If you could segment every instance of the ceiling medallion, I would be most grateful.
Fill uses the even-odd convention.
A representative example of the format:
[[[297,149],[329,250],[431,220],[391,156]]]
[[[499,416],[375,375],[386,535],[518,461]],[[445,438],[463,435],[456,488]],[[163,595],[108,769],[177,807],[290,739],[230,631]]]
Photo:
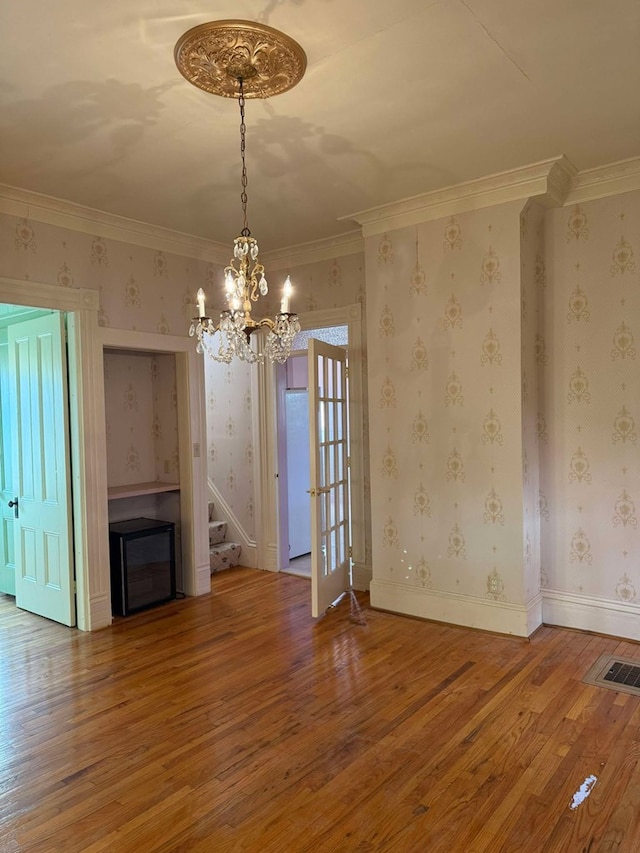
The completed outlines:
[[[174,52],[176,64],[181,74],[193,85],[209,93],[231,98],[238,98],[238,80],[242,78],[245,98],[267,98],[289,90],[299,82],[306,69],[306,54],[297,42],[282,32],[263,24],[239,20],[224,20],[201,24],[187,31],[177,42]]]

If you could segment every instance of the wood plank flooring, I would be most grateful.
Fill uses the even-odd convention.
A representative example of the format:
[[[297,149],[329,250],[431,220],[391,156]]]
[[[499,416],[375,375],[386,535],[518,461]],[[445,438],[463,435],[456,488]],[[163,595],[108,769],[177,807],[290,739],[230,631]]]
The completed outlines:
[[[365,594],[350,598],[315,624],[310,617],[308,581],[242,568],[214,575],[212,595],[175,602],[123,620],[96,634],[82,634],[17,610],[8,598],[0,597],[0,853],[319,853],[389,851],[416,853],[587,853],[640,850],[640,698],[580,683],[599,654],[612,653],[640,660],[640,645],[561,629],[543,628],[528,642],[371,611]],[[598,778],[584,802],[572,809],[574,795],[589,775]]]

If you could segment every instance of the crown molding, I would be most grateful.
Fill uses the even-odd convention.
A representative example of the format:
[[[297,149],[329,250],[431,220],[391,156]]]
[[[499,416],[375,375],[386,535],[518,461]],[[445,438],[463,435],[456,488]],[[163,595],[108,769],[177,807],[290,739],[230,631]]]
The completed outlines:
[[[560,156],[519,168],[506,171],[340,217],[339,221],[356,221],[362,228],[335,236],[262,253],[264,261],[271,269],[278,270],[333,259],[364,252],[364,238],[392,230],[513,201],[534,199],[546,207],[568,206],[640,189],[640,156],[579,172],[566,157]],[[223,265],[228,263],[230,249],[226,245],[23,189],[0,184],[0,213],[29,219],[92,235],[96,235],[147,248]]]
[[[362,234],[366,237],[464,212],[472,211],[514,201],[534,198],[546,206],[558,206],[562,204],[577,170],[566,157],[560,156],[537,163],[473,180],[345,216],[340,220],[354,220],[362,226]]]
[[[332,260],[337,258],[364,252],[364,237],[359,229],[339,235],[267,252],[263,254],[264,263],[274,270],[296,267],[321,261]]]
[[[99,236],[155,250],[220,264],[228,264],[229,247],[214,242],[175,231],[34,192],[0,184],[0,213],[17,216],[87,234]]]
[[[636,157],[580,172],[575,176],[565,201],[565,206],[598,199],[640,189],[640,157]]]

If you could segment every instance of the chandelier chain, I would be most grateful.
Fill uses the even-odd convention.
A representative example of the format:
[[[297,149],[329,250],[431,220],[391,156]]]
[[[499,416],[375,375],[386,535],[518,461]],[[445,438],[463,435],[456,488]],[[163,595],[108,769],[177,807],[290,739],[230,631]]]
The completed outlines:
[[[242,236],[250,236],[250,230],[248,226],[247,207],[248,196],[247,195],[247,187],[248,179],[245,159],[246,141],[245,106],[245,101],[242,77],[239,77],[239,101],[241,122],[240,125],[240,149],[242,164],[241,186],[242,185],[241,199],[243,215],[243,228],[241,232]]]
[[[290,310],[291,282],[288,275],[284,283],[280,309],[273,317],[253,318],[250,304],[269,293],[263,265],[258,259],[258,245],[248,228],[247,195],[245,96],[242,75],[236,77],[239,86],[238,97],[240,112],[240,151],[242,164],[241,185],[241,197],[243,224],[241,235],[234,240],[233,257],[225,269],[225,292],[228,308],[221,312],[218,324],[205,314],[205,292],[201,287],[197,294],[198,317],[193,318],[188,335],[197,337],[196,352],[208,354],[213,360],[229,364],[235,356],[249,363],[277,362],[283,365],[290,355],[294,339],[300,329],[299,317]],[[264,334],[261,349],[251,347],[251,335],[262,330]],[[209,341],[217,332],[220,336],[217,351]]]

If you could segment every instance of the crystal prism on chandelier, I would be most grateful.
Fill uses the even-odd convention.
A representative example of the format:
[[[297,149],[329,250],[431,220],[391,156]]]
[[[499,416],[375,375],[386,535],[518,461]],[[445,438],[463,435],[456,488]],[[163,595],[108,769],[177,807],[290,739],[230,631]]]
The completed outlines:
[[[263,266],[258,259],[259,248],[256,240],[244,232],[234,240],[233,258],[225,269],[225,289],[228,306],[221,314],[217,326],[212,319],[205,316],[205,293],[201,287],[197,293],[198,317],[192,320],[188,335],[197,337],[197,353],[205,353],[214,360],[229,363],[235,357],[251,363],[267,361],[284,363],[290,355],[294,338],[301,329],[297,314],[288,312],[292,288],[290,277],[285,280],[279,313],[273,318],[254,319],[251,315],[251,303],[268,294],[268,286]],[[261,353],[251,348],[251,334],[262,328],[268,329]],[[217,331],[220,337],[217,348],[212,337]]]
[[[188,334],[197,338],[196,350],[219,362],[230,363],[234,357],[252,363],[268,361],[284,363],[290,355],[293,342],[300,329],[298,315],[289,311],[292,288],[289,276],[285,279],[279,311],[275,316],[256,319],[252,316],[252,304],[269,293],[264,267],[258,258],[259,248],[248,227],[247,212],[247,173],[245,159],[246,137],[245,112],[245,82],[249,85],[252,96],[267,97],[294,86],[305,72],[306,58],[300,46],[284,34],[265,26],[241,21],[220,21],[193,28],[178,41],[175,51],[176,62],[181,73],[194,85],[216,94],[238,98],[240,110],[240,148],[242,165],[241,196],[243,227],[240,235],[234,239],[233,257],[225,269],[224,287],[228,307],[221,312],[218,323],[205,315],[205,292],[200,288],[197,295],[198,316],[192,320]],[[252,334],[261,330],[267,331],[257,348],[252,347]],[[274,62],[273,57],[280,57],[281,67]]]

